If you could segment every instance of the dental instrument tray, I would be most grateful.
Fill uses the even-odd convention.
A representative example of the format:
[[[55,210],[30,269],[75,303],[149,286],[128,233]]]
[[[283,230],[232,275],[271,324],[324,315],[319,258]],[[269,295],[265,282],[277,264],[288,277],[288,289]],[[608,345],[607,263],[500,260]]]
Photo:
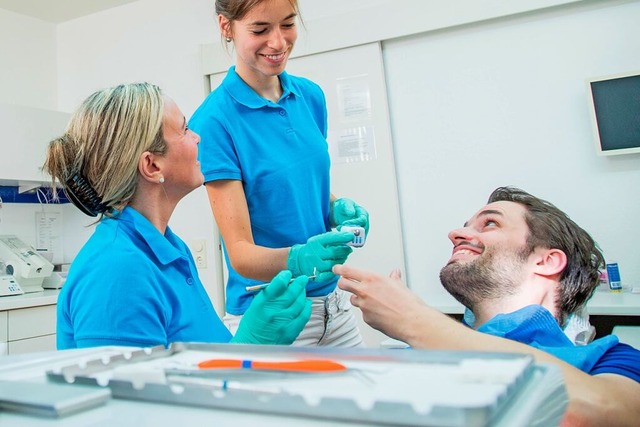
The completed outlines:
[[[124,349],[118,354],[94,355],[48,372],[48,381],[108,387],[113,397],[117,398],[240,411],[276,414],[288,417],[301,417],[378,424],[430,426],[447,426],[528,425],[533,419],[546,425],[558,424],[566,406],[566,393],[559,370],[552,366],[534,364],[531,356],[520,354],[410,350],[311,348],[257,345],[176,343],[167,348]]]

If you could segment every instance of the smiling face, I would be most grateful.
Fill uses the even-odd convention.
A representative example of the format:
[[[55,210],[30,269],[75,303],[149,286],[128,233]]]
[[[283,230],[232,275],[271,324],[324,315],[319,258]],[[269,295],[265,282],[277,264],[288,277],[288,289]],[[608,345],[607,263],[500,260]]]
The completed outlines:
[[[184,116],[174,101],[170,97],[165,97],[162,127],[163,137],[167,144],[167,148],[164,158],[163,176],[165,188],[175,190],[181,197],[203,184],[204,179],[200,169],[200,164],[197,159],[198,149],[200,138],[197,134],[187,128]]]
[[[230,22],[226,17],[219,15],[219,24],[224,36],[233,38],[237,58],[236,65],[236,71],[245,82],[254,88],[258,83],[277,76],[283,72],[297,38],[296,18],[297,14],[291,0],[265,0],[255,6],[241,19]]]
[[[528,228],[525,219],[526,208],[517,203],[501,201],[487,205],[474,215],[462,228],[451,231],[448,236],[454,246],[452,255],[447,264],[440,272],[440,278],[445,289],[461,303],[472,310],[478,302],[487,299],[495,299],[515,293],[522,281],[526,262],[532,252],[527,244]]]

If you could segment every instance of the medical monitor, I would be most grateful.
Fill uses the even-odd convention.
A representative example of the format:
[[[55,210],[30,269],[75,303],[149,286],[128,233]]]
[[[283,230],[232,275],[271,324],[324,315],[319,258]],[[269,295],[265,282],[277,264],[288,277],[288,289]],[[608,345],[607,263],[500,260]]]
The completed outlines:
[[[640,71],[638,72],[591,79],[588,82],[589,101],[598,153],[604,155],[612,155],[634,153],[640,153]]]

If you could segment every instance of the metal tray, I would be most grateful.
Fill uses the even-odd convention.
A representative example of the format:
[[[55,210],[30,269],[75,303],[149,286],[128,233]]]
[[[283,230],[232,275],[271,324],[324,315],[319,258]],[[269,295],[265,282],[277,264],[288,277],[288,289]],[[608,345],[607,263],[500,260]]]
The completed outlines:
[[[109,387],[113,397],[173,404],[279,414],[289,416],[354,421],[375,424],[430,426],[477,426],[496,425],[516,397],[534,381],[539,381],[540,370],[528,355],[493,353],[407,350],[307,348],[224,344],[176,343],[169,348],[159,347],[126,351],[121,354],[92,358],[47,372],[50,381]],[[347,367],[347,371],[335,373],[266,372],[252,369],[205,371],[193,369],[198,361],[215,358],[276,361],[327,359],[341,363]]]

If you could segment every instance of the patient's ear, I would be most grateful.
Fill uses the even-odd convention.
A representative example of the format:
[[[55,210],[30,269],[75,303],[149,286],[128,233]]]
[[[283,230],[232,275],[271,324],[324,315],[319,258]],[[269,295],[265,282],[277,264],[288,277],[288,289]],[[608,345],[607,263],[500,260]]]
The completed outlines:
[[[545,276],[561,275],[567,264],[567,256],[561,249],[542,249],[537,251],[536,268],[536,273]]]

